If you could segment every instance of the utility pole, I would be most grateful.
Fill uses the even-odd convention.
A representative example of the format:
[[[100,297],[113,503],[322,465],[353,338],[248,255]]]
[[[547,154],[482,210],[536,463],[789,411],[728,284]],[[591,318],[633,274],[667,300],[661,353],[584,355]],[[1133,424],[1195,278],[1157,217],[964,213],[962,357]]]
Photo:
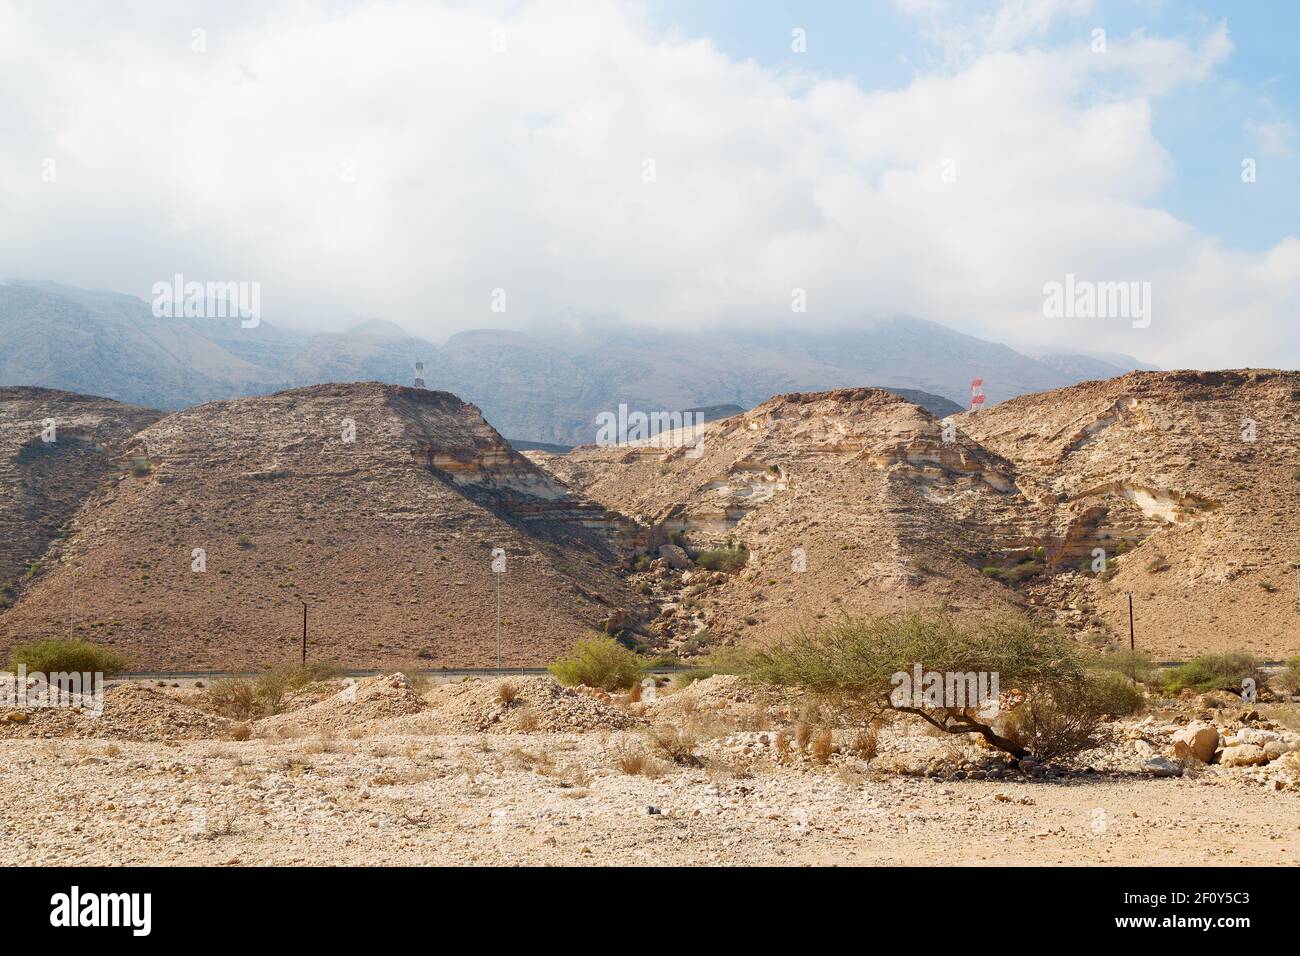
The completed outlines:
[[[69,586],[69,641],[75,640],[74,626],[75,610],[75,579],[76,565],[70,565]]]
[[[1129,621],[1130,627],[1131,672],[1132,679],[1136,684],[1136,662],[1135,641],[1133,617],[1133,604],[1131,592],[1128,592]]]
[[[506,553],[504,548],[497,547],[492,549],[491,562],[491,570],[496,581],[497,614],[496,625],[497,647],[497,671],[501,672],[502,666],[501,607],[501,577],[506,571]]]
[[[302,647],[301,651],[302,663],[305,667],[307,660],[307,644],[308,622],[308,607],[306,602],[303,602],[303,619],[302,642]]]

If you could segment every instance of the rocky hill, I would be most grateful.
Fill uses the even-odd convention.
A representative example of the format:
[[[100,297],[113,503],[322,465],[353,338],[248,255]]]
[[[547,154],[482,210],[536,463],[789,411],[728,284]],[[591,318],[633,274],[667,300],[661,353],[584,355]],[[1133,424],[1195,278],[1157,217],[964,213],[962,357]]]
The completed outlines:
[[[1021,587],[1031,600],[1074,629],[1128,641],[1128,593],[1133,595],[1138,644],[1155,654],[1179,659],[1209,649],[1249,647],[1271,658],[1289,657],[1300,650],[1300,373],[1262,370],[1213,372],[1139,372],[1010,401],[955,417],[960,432],[1014,463],[1015,482],[1031,503],[1022,526],[1043,551],[1043,571],[1026,577]],[[1107,562],[1102,572],[1092,570],[1098,557]]]
[[[1300,403],[1300,372],[1238,371],[1234,372],[1140,372],[1019,398],[943,421],[878,389],[785,395],[705,429],[702,448],[580,446],[565,456],[535,456],[564,479],[606,505],[626,511],[651,530],[651,543],[675,545],[645,576],[665,607],[658,630],[672,644],[706,632],[714,640],[775,633],[849,611],[941,603],[958,608],[1024,607],[1099,647],[1128,646],[1128,592],[1133,594],[1138,646],[1154,657],[1184,659],[1205,652],[1247,648],[1268,659],[1300,654]],[[736,573],[700,572],[700,564],[737,561]],[[730,546],[747,548],[727,559],[709,551]]]
[[[687,434],[614,446],[580,446],[565,454],[514,450],[473,406],[448,393],[375,383],[312,386],[262,397],[212,403],[169,415],[45,389],[0,389],[0,477],[8,494],[0,505],[0,563],[12,607],[0,614],[0,652],[15,641],[69,631],[121,649],[138,668],[252,668],[298,656],[303,601],[309,606],[310,655],[347,664],[489,665],[495,663],[496,584],[501,582],[506,664],[547,663],[579,635],[599,628],[650,648],[697,652],[725,643],[773,637],[841,614],[943,605],[958,611],[1021,608],[1099,647],[1126,647],[1131,593],[1139,648],[1166,660],[1243,647],[1271,660],[1300,654],[1300,372],[1140,372],[1029,396],[942,419],[888,391],[868,387],[787,393]],[[490,569],[496,548],[506,553],[505,576]],[[42,427],[53,419],[58,440],[41,442]]]
[[[0,387],[0,530],[0,607],[9,605],[28,578],[37,575],[50,547],[55,548],[69,521],[86,500],[123,474],[129,463],[122,458],[124,444],[135,431],[157,420],[161,413],[96,397],[34,387]]]
[[[20,639],[68,633],[68,595],[74,592],[77,633],[121,650],[137,668],[251,668],[298,657],[303,601],[309,605],[310,656],[359,667],[398,662],[482,666],[496,663],[496,586],[501,585],[505,664],[534,664],[551,660],[577,636],[601,625],[615,610],[632,615],[643,602],[614,571],[623,549],[620,519],[570,491],[513,451],[472,406],[447,393],[369,383],[315,386],[265,397],[211,403],[165,417],[133,435],[125,454],[138,460],[133,469],[80,511],[58,561],[32,581],[16,606],[0,617],[0,649]],[[504,550],[507,572],[493,575],[494,548]]]
[[[946,443],[940,422],[922,408],[878,388],[781,395],[744,414],[705,426],[702,447],[583,446],[562,457],[536,456],[572,485],[609,507],[614,503],[652,531],[651,543],[666,556],[642,574],[664,608],[655,631],[671,645],[774,635],[844,612],[867,612],[944,603],[955,609],[1015,606],[1020,596],[990,584],[980,571],[1001,549],[1024,545],[1017,531],[1001,535],[1024,505],[1007,462],[963,436]],[[700,570],[703,565],[737,563],[734,573]]]

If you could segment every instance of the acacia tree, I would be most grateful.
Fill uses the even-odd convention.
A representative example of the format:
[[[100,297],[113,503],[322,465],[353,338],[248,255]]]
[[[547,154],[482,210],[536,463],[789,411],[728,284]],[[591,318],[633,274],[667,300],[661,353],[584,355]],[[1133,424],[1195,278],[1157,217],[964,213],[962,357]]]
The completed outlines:
[[[858,721],[869,722],[889,711],[911,714],[950,734],[977,734],[992,746],[1021,759],[1042,748],[1063,756],[1059,745],[1034,747],[1035,736],[1051,726],[1042,716],[1069,705],[1068,724],[1092,731],[1108,712],[1133,707],[1134,689],[1125,702],[1115,705],[1114,694],[1095,694],[1096,680],[1088,671],[1086,658],[1077,645],[1062,633],[1039,628],[1023,616],[1007,615],[982,619],[959,619],[939,611],[860,618],[845,617],[825,629],[801,632],[789,639],[751,654],[744,668],[748,676],[768,683],[806,690]],[[952,700],[951,695],[899,694],[900,674],[912,674],[918,666],[928,674],[994,674],[1005,701],[992,709],[988,701]],[[1005,735],[994,728],[998,716],[1027,701],[1038,719],[1028,734]],[[1087,732],[1075,736],[1078,750],[1090,739]]]

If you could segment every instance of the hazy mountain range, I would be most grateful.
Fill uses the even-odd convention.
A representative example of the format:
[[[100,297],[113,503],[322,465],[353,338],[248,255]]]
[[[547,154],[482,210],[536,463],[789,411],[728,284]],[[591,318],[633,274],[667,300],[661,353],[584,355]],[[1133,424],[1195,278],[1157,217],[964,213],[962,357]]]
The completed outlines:
[[[311,333],[283,328],[264,320],[255,328],[242,328],[238,319],[160,318],[138,297],[40,282],[0,283],[0,385],[42,385],[166,410],[323,382],[372,380],[411,385],[419,362],[428,388],[448,390],[479,406],[489,422],[510,439],[570,445],[594,440],[596,415],[625,403],[632,409],[667,411],[718,405],[751,408],[778,393],[871,385],[893,390],[941,415],[969,406],[971,379],[981,378],[988,402],[1152,367],[1123,355],[1041,354],[1033,356],[910,316],[867,320],[828,332],[793,323],[779,327],[664,332],[610,320],[532,332],[486,329],[459,332],[440,345],[412,335],[393,322],[372,318],[342,333]]]

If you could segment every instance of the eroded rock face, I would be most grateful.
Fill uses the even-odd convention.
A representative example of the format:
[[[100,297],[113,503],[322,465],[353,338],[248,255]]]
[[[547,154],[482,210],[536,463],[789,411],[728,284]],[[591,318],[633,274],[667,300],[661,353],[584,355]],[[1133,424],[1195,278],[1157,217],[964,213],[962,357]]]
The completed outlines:
[[[123,453],[148,465],[125,474],[103,497],[81,511],[62,559],[37,581],[17,607],[0,617],[0,646],[46,634],[66,634],[70,562],[77,561],[76,590],[80,619],[96,640],[122,650],[136,668],[246,668],[295,657],[301,637],[303,601],[309,605],[309,656],[359,666],[401,663],[479,665],[496,664],[496,591],[500,582],[504,663],[534,664],[548,661],[616,609],[638,610],[644,603],[614,572],[621,558],[615,516],[601,528],[604,511],[512,451],[474,407],[447,393],[367,383],[315,386],[261,397],[213,403],[167,416],[132,436]],[[497,547],[503,550],[507,569],[498,582],[491,565]]]
[[[991,591],[979,571],[989,550],[1033,546],[1012,517],[1031,504],[1020,497],[1008,464],[896,394],[865,388],[781,395],[746,413],[705,425],[702,442],[671,447],[584,446],[563,457],[547,457],[546,466],[606,506],[636,517],[657,544],[679,533],[694,552],[744,544],[749,556],[739,555],[726,574],[697,576],[681,558],[647,572],[647,582],[663,608],[655,631],[670,641],[687,641],[706,630],[725,639],[780,633],[809,622],[819,613],[866,612],[930,605],[945,599],[962,606]],[[1013,592],[994,588],[993,605],[1004,607],[1019,603]]]
[[[33,562],[43,562],[57,556],[46,553],[81,506],[131,465],[120,458],[126,441],[133,433],[157,420],[163,413],[104,399],[41,387],[0,387],[0,588],[10,588],[9,601],[16,597]]]
[[[1294,542],[1300,539],[1300,373],[1248,369],[1234,372],[1143,372],[1015,399],[943,420],[875,388],[781,395],[748,412],[706,425],[702,449],[586,446],[547,460],[547,467],[606,506],[633,515],[659,544],[675,531],[693,551],[741,543],[752,553],[743,573],[714,588],[657,574],[651,585],[671,609],[663,633],[686,636],[702,631],[742,639],[753,633],[775,633],[845,611],[884,611],[944,603],[957,609],[1025,608],[1079,636],[1126,644],[1131,592],[1139,646],[1152,655],[1177,658],[1247,646],[1264,657],[1285,658],[1300,650],[1294,637]]]
[[[1242,369],[1219,372],[1142,372],[1010,400],[995,407],[957,416],[959,429],[1014,464],[1018,487],[1039,504],[1033,517],[1051,574],[1034,579],[1025,588],[1032,601],[1073,631],[1127,636],[1129,592],[1134,595],[1139,643],[1152,653],[1172,657],[1248,646],[1265,657],[1293,654],[1294,588],[1291,551],[1300,533],[1300,484],[1294,478],[1300,441],[1300,373]],[[1105,574],[1093,571],[1104,560]]]

